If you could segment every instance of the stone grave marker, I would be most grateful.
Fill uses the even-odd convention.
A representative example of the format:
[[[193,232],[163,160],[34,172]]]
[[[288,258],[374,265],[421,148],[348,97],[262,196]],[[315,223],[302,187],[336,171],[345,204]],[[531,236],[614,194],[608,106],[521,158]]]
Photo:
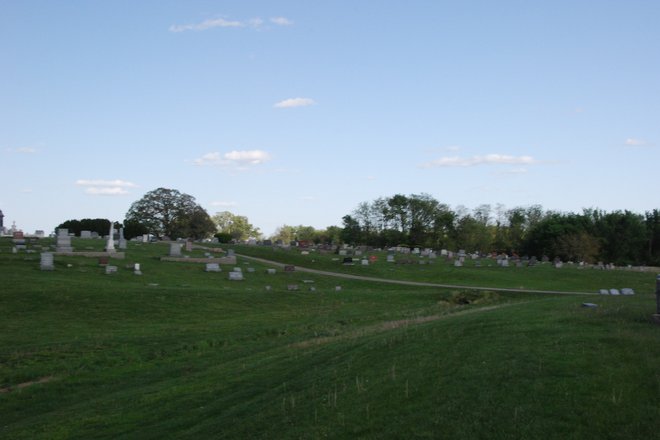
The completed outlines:
[[[253,273],[255,272],[255,268],[251,267],[248,267],[247,270],[249,273]]]
[[[105,273],[106,275],[113,274],[117,273],[118,268],[116,267],[118,266],[106,265],[105,268]]]
[[[242,272],[241,272],[231,271],[233,272],[229,272],[229,277],[228,279],[232,281],[241,281],[243,280],[243,276]]]
[[[336,287],[335,285],[335,291],[337,292],[342,290],[342,286],[337,285]]]
[[[394,263],[395,261],[395,256],[391,254],[390,254],[388,255],[387,256],[387,260],[385,260],[389,263]]]
[[[234,267],[233,270],[235,272],[242,272],[242,268],[240,267]]]
[[[363,266],[367,266],[369,265],[369,261],[366,259],[362,259],[361,261],[361,265]]]
[[[80,238],[83,239],[90,239],[92,238],[92,234],[91,231],[85,230],[80,232]]]
[[[285,265],[284,267],[284,271],[287,272],[295,272],[295,266],[293,265]]]
[[[133,267],[134,273],[133,271],[134,275],[142,275],[141,268],[141,267],[140,263],[135,263]]]
[[[172,257],[181,257],[181,252],[182,244],[178,243],[170,243],[169,256]]]
[[[43,252],[45,253],[41,253],[41,256],[40,267],[42,271],[50,271],[54,270],[54,257],[52,253],[48,252]]]
[[[192,241],[188,240],[185,243],[185,248],[187,252],[189,252],[193,250],[193,245]]]
[[[270,275],[274,275],[276,273],[276,269],[270,268],[268,269],[266,269],[266,273]]]
[[[299,286],[296,284],[291,284],[287,285],[287,290],[290,291],[297,291],[299,290]]]
[[[602,295],[609,295],[609,290],[607,289],[600,289],[599,293]]]
[[[206,263],[205,267],[205,271],[208,272],[221,272],[221,269],[219,264],[217,263]]]
[[[119,229],[119,235],[118,246],[120,250],[126,250],[127,248],[127,241],[124,236],[124,229],[123,227]]]
[[[230,257],[235,255],[235,250],[233,249],[228,249],[227,253],[227,257],[228,256]]]
[[[634,295],[635,292],[634,291],[632,288],[622,288],[621,290],[621,294],[624,295],[628,296],[629,295]]]
[[[60,228],[57,235],[56,242],[56,252],[73,252],[73,249],[71,245],[71,238],[69,235],[68,229]]]
[[[343,264],[346,265],[353,265],[353,261],[352,257],[345,257],[343,260]]]
[[[610,290],[610,295],[620,295],[620,293],[618,289],[614,288],[613,288],[611,289]]]

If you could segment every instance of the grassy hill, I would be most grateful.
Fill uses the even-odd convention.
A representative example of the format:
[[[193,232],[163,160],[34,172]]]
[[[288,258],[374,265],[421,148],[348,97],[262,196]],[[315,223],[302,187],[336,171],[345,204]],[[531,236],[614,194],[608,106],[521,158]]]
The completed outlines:
[[[56,257],[56,271],[39,271],[39,253],[11,253],[9,240],[0,240],[0,301],[3,317],[0,321],[0,438],[489,438],[655,438],[660,422],[660,329],[648,320],[655,309],[654,273],[539,268],[453,268],[437,263],[433,266],[376,264],[368,267],[343,267],[329,256],[310,256],[260,249],[261,256],[301,265],[341,271],[371,271],[370,276],[386,275],[392,279],[451,280],[465,285],[528,286],[593,291],[601,287],[634,287],[638,294],[631,297],[542,295],[401,286],[339,279],[297,272],[267,275],[265,265],[238,259],[247,280],[228,282],[226,273],[205,273],[201,264],[160,262],[159,257],[168,253],[166,244],[130,244],[126,260],[111,260],[120,267],[117,274],[107,276],[94,258]],[[77,250],[103,247],[101,241],[73,240]],[[125,267],[139,261],[144,275],[138,277]],[[585,300],[599,304],[597,309],[580,307]],[[299,291],[287,291],[289,284],[298,284]]]

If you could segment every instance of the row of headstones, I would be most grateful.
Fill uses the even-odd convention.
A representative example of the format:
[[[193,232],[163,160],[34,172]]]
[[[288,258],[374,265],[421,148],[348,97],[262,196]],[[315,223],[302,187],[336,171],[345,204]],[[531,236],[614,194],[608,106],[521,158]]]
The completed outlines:
[[[73,248],[71,244],[71,236],[67,228],[61,228],[57,230],[56,243],[56,252],[62,252],[69,253],[73,252]],[[127,248],[127,241],[124,236],[124,232],[123,228],[120,228],[119,231],[118,248],[124,250]],[[81,231],[81,238],[89,239],[98,237],[98,233],[89,231]]]
[[[193,242],[189,240],[183,243],[174,242],[170,243],[169,254],[170,257],[182,257],[182,249],[185,244],[185,249],[188,253],[193,250]],[[235,251],[232,249],[227,250],[227,256],[230,257],[235,255]],[[212,253],[206,253],[205,255],[210,258],[212,258]]]
[[[632,288],[622,288],[619,292],[619,289],[613,288],[611,289],[600,289],[599,293],[602,295],[623,295],[627,296],[636,294]]]
[[[51,271],[55,269],[54,264],[54,254],[51,252],[41,252],[40,267],[41,271]],[[116,273],[118,270],[117,266],[107,265],[106,263],[105,268],[105,274],[111,274]],[[140,263],[135,263],[132,267],[133,271],[135,275],[142,275]]]

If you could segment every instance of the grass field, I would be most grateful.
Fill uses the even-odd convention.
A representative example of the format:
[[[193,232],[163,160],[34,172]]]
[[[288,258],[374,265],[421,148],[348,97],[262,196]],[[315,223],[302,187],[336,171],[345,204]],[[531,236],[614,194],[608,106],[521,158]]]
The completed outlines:
[[[247,280],[230,283],[225,266],[222,273],[204,273],[202,264],[161,262],[168,245],[130,243],[126,260],[113,260],[120,272],[107,276],[94,258],[56,257],[56,271],[39,271],[39,253],[10,253],[10,239],[0,239],[0,438],[456,438],[475,439],[657,438],[660,427],[660,328],[649,323],[655,308],[654,273],[537,268],[454,268],[447,265],[388,265],[381,256],[378,263],[368,267],[342,267],[332,257],[244,247],[235,250],[296,265],[391,278],[461,284],[595,292],[598,288],[633,287],[638,293],[631,297],[547,295],[414,287],[333,278],[297,272],[266,275],[267,266],[238,258]],[[77,251],[104,246],[100,240],[73,240]],[[144,275],[138,277],[125,267],[139,261]],[[595,309],[580,307],[585,300],[600,305]],[[296,283],[301,291],[286,291],[286,285]]]

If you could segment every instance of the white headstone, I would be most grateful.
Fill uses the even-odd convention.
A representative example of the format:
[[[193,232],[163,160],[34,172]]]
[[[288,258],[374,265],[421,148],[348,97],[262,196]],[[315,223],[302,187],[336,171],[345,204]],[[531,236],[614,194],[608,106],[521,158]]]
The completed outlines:
[[[170,247],[169,254],[170,257],[179,257],[181,256],[181,252],[182,244],[180,243],[170,243]]]
[[[229,272],[229,280],[236,281],[238,281],[243,280],[243,276],[242,272],[231,271],[233,272]]]
[[[206,272],[221,272],[221,269],[218,263],[207,263],[205,269]]]
[[[115,266],[107,265],[105,268],[105,274],[113,274],[117,272],[117,266]]]
[[[43,252],[45,253],[41,253],[41,259],[40,266],[41,270],[48,270],[46,271],[54,270],[54,257],[52,253],[48,252]]]
[[[114,230],[112,221],[110,221],[110,226],[108,240],[106,244],[106,249],[105,247],[106,252],[110,253],[114,253],[116,250],[115,251],[114,240]]]

